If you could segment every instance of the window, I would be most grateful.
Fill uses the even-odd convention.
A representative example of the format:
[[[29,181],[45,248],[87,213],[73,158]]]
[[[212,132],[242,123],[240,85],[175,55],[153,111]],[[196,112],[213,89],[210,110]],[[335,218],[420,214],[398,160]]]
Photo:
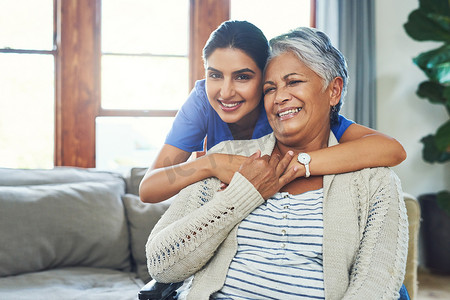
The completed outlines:
[[[189,12],[188,1],[175,0],[158,2],[158,10],[154,9],[154,2],[145,0],[111,0],[102,2],[102,46],[101,97],[102,109],[114,114],[111,110],[123,109],[134,110],[154,110],[159,111],[158,117],[96,117],[96,165],[101,168],[112,169],[128,168],[132,166],[149,166],[157,154],[171,125],[175,112],[184,102],[188,94],[188,42]],[[261,28],[268,38],[275,36],[295,27],[310,25],[310,0],[284,0],[276,3],[272,0],[230,0],[230,18],[235,19],[246,19]]]
[[[0,75],[0,167],[38,168],[48,168],[53,166],[54,132],[54,60],[55,53],[53,39],[53,0],[21,0],[9,1],[1,0],[0,5]]]
[[[165,10],[160,1],[155,0],[137,1],[66,0],[58,2],[58,21],[61,31],[58,45],[60,52],[57,62],[57,104],[55,161],[57,165],[122,169],[130,166],[143,165],[148,166],[162,141],[157,138],[170,129],[168,118],[173,118],[176,112],[174,101],[184,101],[195,80],[203,76],[200,45],[204,44],[212,29],[228,18],[229,6],[228,0],[213,1],[197,0],[186,0],[168,1],[169,10]],[[165,90],[163,99],[157,96],[162,81],[149,82],[150,76],[156,80],[166,79],[174,95],[184,94],[183,100],[169,99]],[[177,24],[176,31],[173,36],[164,29],[168,22]],[[189,49],[188,71],[186,76],[186,48]],[[164,47],[163,41],[168,38],[171,44],[170,48]],[[131,130],[124,136],[113,128],[121,128],[120,132]],[[120,16],[125,13],[135,16],[131,19]],[[129,142],[131,137],[136,137],[130,145],[123,145]],[[161,32],[168,35],[162,37],[157,34]],[[188,77],[188,82],[180,78],[184,76]],[[150,43],[154,38],[159,44]],[[166,68],[160,68],[162,60]],[[180,34],[184,34],[186,38],[180,38]],[[189,48],[183,46],[185,40]],[[150,16],[154,16],[152,20],[147,20]],[[146,140],[137,141],[140,137]],[[116,135],[108,135],[112,131]],[[182,16],[184,8],[186,15]],[[147,84],[154,84],[151,88]]]
[[[133,166],[146,166],[150,165],[164,141],[177,110],[184,102],[189,92],[189,61],[188,57],[189,41],[189,1],[170,0],[164,1],[132,0],[109,0],[102,2],[101,9],[101,108],[96,121],[96,167],[103,169],[127,169]]]
[[[277,35],[285,33],[289,30],[299,27],[307,26],[308,27],[312,25],[311,10],[313,1],[309,0],[281,0],[277,1],[269,0],[231,0],[231,11],[230,15],[231,19],[242,20],[247,20],[260,28],[269,40]]]
[[[101,20],[101,38],[102,58],[101,87],[102,97],[101,101],[103,109],[176,110],[183,102],[189,90],[188,56],[189,36],[189,2],[176,0],[158,1],[157,7],[155,1],[141,0],[109,0],[102,3]]]
[[[261,28],[269,38],[297,25],[309,9],[298,4],[315,1],[289,0],[277,1],[257,0],[103,0],[0,0],[0,113],[0,167],[29,168],[50,168],[56,166],[96,167],[110,169],[121,169],[133,166],[148,166],[161,145],[177,110],[185,100],[195,81],[205,76],[201,56],[202,49],[212,30],[228,18],[247,19]]]
[[[157,154],[171,125],[176,110],[184,103],[188,93],[188,30],[179,30],[188,28],[188,1],[173,0],[161,2],[155,11],[153,1],[139,0],[128,1],[122,0],[102,2],[102,86],[101,95],[102,109],[137,109],[160,110],[158,117],[97,117],[96,122],[96,165],[101,168],[126,169],[132,166],[149,166]],[[272,0],[230,0],[230,18],[235,19],[246,19],[261,28],[268,38],[275,36],[295,27],[310,25],[310,0],[284,0],[276,3]]]

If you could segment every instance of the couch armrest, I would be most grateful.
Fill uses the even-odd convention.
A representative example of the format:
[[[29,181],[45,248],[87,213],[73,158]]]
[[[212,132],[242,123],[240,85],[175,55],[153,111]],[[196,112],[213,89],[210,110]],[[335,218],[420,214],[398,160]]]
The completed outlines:
[[[418,258],[418,245],[419,233],[420,221],[421,215],[420,206],[417,199],[411,195],[404,193],[404,199],[407,211],[409,226],[409,233],[408,252],[406,270],[405,276],[404,283],[412,300],[417,295],[417,280]]]

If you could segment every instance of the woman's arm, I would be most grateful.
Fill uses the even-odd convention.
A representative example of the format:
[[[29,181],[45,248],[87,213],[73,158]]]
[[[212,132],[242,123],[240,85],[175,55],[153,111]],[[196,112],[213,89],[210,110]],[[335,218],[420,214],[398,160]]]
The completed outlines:
[[[340,144],[307,153],[311,156],[310,169],[311,175],[323,175],[336,174],[357,171],[365,168],[382,167],[382,166],[391,167],[397,165],[406,159],[406,152],[400,143],[396,140],[375,130],[368,128],[358,124],[352,124],[346,130],[340,140]],[[297,162],[295,157],[290,166],[299,166],[298,177],[305,175],[305,167]]]
[[[401,144],[393,138],[370,128],[357,124],[351,124],[344,133],[339,142],[344,144],[348,143],[352,146],[356,147],[356,151],[354,151],[354,158],[361,161],[361,165],[363,168],[372,167],[382,167],[380,166],[392,167],[398,165],[406,159],[406,152]]]
[[[156,203],[167,199],[175,195],[183,188],[197,181],[213,176],[228,184],[235,173],[246,157],[221,154],[215,154],[203,156],[198,159],[186,162],[191,154],[176,147],[165,144],[161,150],[154,163],[145,176],[140,185],[140,197],[143,202]],[[391,167],[401,163],[406,157],[406,153],[401,144],[396,140],[375,130],[356,124],[351,124],[340,139],[341,144],[308,153],[311,157],[310,170],[312,175],[321,175],[336,174],[360,170],[366,168],[385,166]],[[295,157],[289,167],[298,166],[297,177],[305,176],[304,166],[298,163]]]
[[[190,176],[179,176],[185,172],[183,168],[177,170],[173,170],[172,166],[181,164],[187,161],[191,154],[191,153],[170,145],[164,144],[152,165],[147,171],[139,186],[139,194],[141,201],[151,203],[159,202],[167,199],[176,194],[169,188],[165,188],[172,186],[176,189],[177,186],[183,184],[182,179],[187,180]],[[188,183],[184,187],[190,184]],[[182,188],[181,186],[178,191]]]
[[[236,173],[227,189],[217,193],[220,181],[214,178],[198,182],[182,190],[177,196],[167,211],[157,223],[151,233],[146,246],[147,264],[150,275],[159,282],[177,282],[185,279],[194,274],[204,266],[214,254],[234,226],[264,201],[258,192],[242,174]]]
[[[360,200],[361,236],[359,249],[356,255],[352,267],[349,286],[343,299],[398,299],[398,294],[404,278],[408,247],[408,222],[399,179],[392,171],[386,168],[378,168],[366,171],[368,187],[364,183],[360,183],[363,190],[368,189],[366,194],[368,199],[362,196]]]
[[[149,169],[141,182],[139,191],[140,197],[143,202],[156,203],[167,199],[177,194],[180,190],[197,181],[210,177],[216,177],[228,184],[235,173],[246,157],[242,156],[222,154],[216,154],[206,155],[194,160],[187,162],[191,154],[171,145],[165,144],[158,155],[153,164]]]
[[[165,282],[176,282],[186,279],[202,268],[214,254],[218,248],[234,227],[257,207],[294,177],[294,171],[283,174],[293,154],[288,152],[281,160],[278,156],[260,156],[261,152],[257,151],[240,166],[239,171],[235,173],[228,187],[223,191],[218,192],[219,181],[213,178],[193,184],[181,191],[166,213],[155,226],[150,235],[146,247],[147,261],[150,275],[158,281]]]
[[[176,194],[183,188],[194,182],[214,175],[222,180],[226,179],[228,184],[231,179],[232,175],[220,176],[216,176],[215,172],[216,165],[221,168],[224,168],[223,159],[217,162],[218,158],[210,159],[203,159],[192,162],[187,162],[190,156],[192,151],[198,151],[203,145],[203,141],[208,134],[208,122],[212,110],[207,97],[205,89],[205,80],[198,80],[188,98],[178,112],[172,125],[171,129],[166,137],[166,141],[155,160],[153,164],[149,169],[143,179],[140,186],[140,197],[143,202],[159,202],[167,199]],[[232,165],[237,170],[238,166]]]

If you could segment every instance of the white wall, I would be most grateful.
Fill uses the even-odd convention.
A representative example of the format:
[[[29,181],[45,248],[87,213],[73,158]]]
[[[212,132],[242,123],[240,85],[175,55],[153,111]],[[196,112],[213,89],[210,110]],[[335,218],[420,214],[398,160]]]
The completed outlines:
[[[445,188],[450,190],[450,163],[443,164],[430,164],[423,161],[421,155],[422,145],[419,140],[427,134],[435,132],[439,125],[443,124],[448,118],[443,106],[431,105],[427,100],[416,97],[415,92],[419,83],[426,79],[422,71],[412,62],[412,58],[424,51],[430,50],[439,44],[431,42],[417,42],[406,35],[403,26],[410,12],[418,6],[418,0],[376,0],[376,38],[377,82],[377,129],[394,137],[402,143],[409,155],[405,161],[394,169],[401,179],[404,191],[415,196],[426,193],[434,192]]]

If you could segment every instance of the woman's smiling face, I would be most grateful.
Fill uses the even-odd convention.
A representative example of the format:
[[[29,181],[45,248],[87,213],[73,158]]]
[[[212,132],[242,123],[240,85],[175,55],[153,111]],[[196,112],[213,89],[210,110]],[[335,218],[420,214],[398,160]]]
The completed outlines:
[[[316,138],[323,137],[323,134],[328,135],[330,129],[329,120],[330,106],[335,105],[339,100],[340,95],[339,84],[342,80],[338,77],[333,80],[328,87],[324,88],[324,80],[308,67],[292,52],[285,52],[271,60],[266,69],[263,88],[265,107],[269,122],[278,140],[282,142],[293,143],[300,141],[307,143]]]
[[[210,104],[225,123],[239,123],[243,118],[256,110],[262,98],[262,72],[251,57],[244,52],[238,49],[228,48],[218,48],[209,56],[206,62],[206,91]],[[245,124],[250,120],[245,120]]]

